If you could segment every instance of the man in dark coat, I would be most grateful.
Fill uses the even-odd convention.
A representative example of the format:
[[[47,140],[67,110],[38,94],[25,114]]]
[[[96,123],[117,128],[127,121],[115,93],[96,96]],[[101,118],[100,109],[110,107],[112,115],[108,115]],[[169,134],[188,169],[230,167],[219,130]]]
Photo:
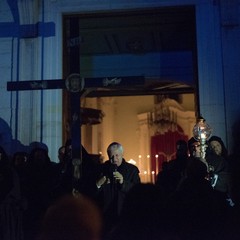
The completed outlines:
[[[109,160],[100,165],[100,171],[99,176],[96,182],[97,197],[97,201],[99,205],[102,210],[105,223],[105,231],[109,231],[116,223],[117,221],[126,195],[133,186],[140,183],[139,170],[136,166],[129,163],[124,160],[123,155],[123,148],[121,144],[116,142],[113,142],[108,146],[107,151]]]
[[[58,164],[57,169],[57,175],[55,183],[53,190],[53,195],[56,199],[64,195],[68,194],[72,194],[77,196],[80,193],[88,196],[89,197],[94,197],[95,191],[94,186],[95,188],[95,180],[97,172],[97,163],[92,159],[92,155],[88,153],[82,145],[82,160],[81,171],[79,166],[80,175],[77,179],[74,175],[74,168],[72,156],[72,139],[68,139],[65,145],[65,149],[62,161]]]
[[[0,146],[0,240],[22,240],[23,238],[22,219],[24,207],[22,200],[20,184],[19,176],[15,169],[11,166],[9,158],[4,148]]]
[[[182,140],[178,140],[176,143],[176,158],[168,162],[164,162],[162,167],[163,167],[162,171],[158,173],[156,182],[156,186],[157,186],[162,190],[160,191],[164,191],[165,195],[171,195],[176,189],[180,182],[185,176],[186,167],[188,162],[188,146],[186,141]]]

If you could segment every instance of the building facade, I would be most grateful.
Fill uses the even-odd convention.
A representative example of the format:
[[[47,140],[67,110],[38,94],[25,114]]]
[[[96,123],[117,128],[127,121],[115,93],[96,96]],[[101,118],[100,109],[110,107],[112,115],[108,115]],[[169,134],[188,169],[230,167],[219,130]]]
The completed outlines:
[[[199,111],[213,129],[213,134],[221,137],[231,153],[236,139],[232,138],[238,130],[240,118],[240,104],[239,100],[240,86],[240,47],[238,42],[240,38],[239,15],[240,0],[229,0],[171,0],[167,1],[155,0],[150,1],[138,0],[129,1],[121,0],[88,1],[82,0],[43,0],[35,1],[31,0],[17,1],[0,0],[0,71],[1,75],[0,90],[2,99],[0,106],[1,129],[0,137],[1,143],[10,153],[17,147],[27,146],[35,142],[45,143],[49,148],[49,153],[52,159],[56,158],[57,149],[63,144],[63,110],[62,106],[63,96],[61,90],[54,90],[13,92],[7,91],[7,82],[34,80],[59,79],[63,78],[63,14],[87,13],[131,10],[135,9],[154,8],[173,6],[186,6],[191,5],[195,7],[196,25],[198,98],[199,106]]]

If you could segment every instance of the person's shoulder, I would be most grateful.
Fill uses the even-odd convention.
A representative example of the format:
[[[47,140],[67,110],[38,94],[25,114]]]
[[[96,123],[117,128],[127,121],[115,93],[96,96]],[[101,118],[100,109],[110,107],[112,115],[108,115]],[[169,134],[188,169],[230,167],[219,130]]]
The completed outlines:
[[[227,163],[226,159],[225,159],[221,156],[214,154],[209,154],[207,157],[207,161],[208,163],[213,165],[214,166],[219,168],[221,167],[225,167],[225,166]]]
[[[107,160],[102,163],[99,165],[110,165],[111,164],[110,160]]]
[[[123,164],[128,168],[130,169],[139,171],[138,167],[135,165],[124,160]]]
[[[165,167],[169,170],[173,169],[173,167],[174,169],[177,164],[177,160],[176,159],[172,159],[174,160],[171,160],[167,162],[165,162]]]
[[[108,169],[111,165],[111,164],[110,160],[107,160],[103,162],[98,164],[98,167],[101,169]]]

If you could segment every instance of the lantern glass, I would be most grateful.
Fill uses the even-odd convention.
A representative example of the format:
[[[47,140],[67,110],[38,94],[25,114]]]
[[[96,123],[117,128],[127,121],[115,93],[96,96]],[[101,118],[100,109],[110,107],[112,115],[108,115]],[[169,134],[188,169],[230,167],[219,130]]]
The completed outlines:
[[[200,118],[196,124],[193,129],[193,135],[194,139],[196,139],[198,141],[202,141],[204,142],[208,140],[211,135],[212,131],[211,127],[207,124],[204,118]]]

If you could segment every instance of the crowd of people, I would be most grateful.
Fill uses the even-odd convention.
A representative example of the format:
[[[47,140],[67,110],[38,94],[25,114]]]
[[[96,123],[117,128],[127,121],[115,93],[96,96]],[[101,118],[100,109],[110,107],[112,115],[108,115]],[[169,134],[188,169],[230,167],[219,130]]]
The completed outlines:
[[[239,238],[238,220],[240,216],[239,205],[239,171],[237,154],[228,155],[228,151],[220,137],[213,136],[207,141],[206,155],[202,157],[199,142],[192,137],[188,142],[182,140],[176,141],[176,159],[163,163],[161,172],[158,173],[155,183],[141,183],[139,169],[125,160],[123,146],[117,142],[113,142],[107,147],[108,160],[103,162],[97,161],[82,147],[82,161],[78,163],[72,159],[72,143],[69,139],[64,146],[59,147],[57,163],[50,160],[47,149],[39,147],[33,148],[29,154],[25,152],[16,152],[11,158],[7,155],[4,149],[0,146],[0,240],[7,240],[112,240],[130,240],[134,239],[146,240],[194,240],[207,239],[215,240],[223,239],[234,240]]]

